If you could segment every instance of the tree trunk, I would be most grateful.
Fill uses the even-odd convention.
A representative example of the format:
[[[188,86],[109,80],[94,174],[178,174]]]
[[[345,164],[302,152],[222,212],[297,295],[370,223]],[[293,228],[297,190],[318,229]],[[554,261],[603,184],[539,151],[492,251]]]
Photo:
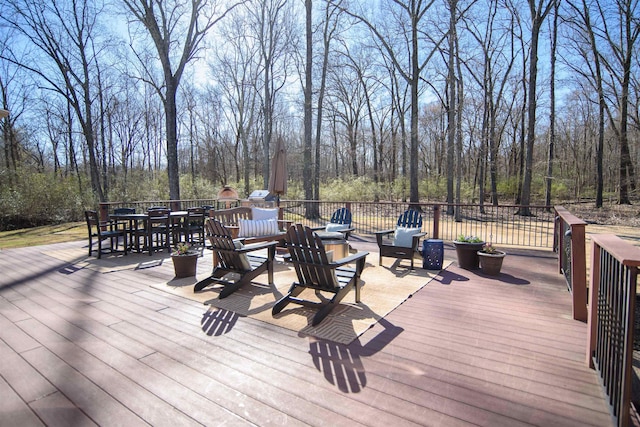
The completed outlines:
[[[169,198],[172,200],[180,200],[179,173],[179,169],[177,147],[177,112],[176,101],[177,83],[172,76],[165,74],[166,93],[165,96],[165,122],[166,138],[167,160],[167,166],[169,186]]]

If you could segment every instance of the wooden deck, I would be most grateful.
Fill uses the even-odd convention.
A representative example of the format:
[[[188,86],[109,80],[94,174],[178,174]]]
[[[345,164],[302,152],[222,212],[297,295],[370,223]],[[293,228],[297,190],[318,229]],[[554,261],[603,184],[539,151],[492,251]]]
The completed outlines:
[[[490,278],[452,266],[349,346],[303,338],[295,332],[228,312],[225,318],[208,319],[205,306],[149,287],[174,276],[169,262],[154,268],[107,273],[70,268],[63,262],[42,253],[51,247],[0,250],[0,426],[155,425],[226,425],[403,426],[407,425],[450,426],[610,426],[611,421],[595,373],[584,364],[586,324],[571,320],[570,298],[551,252],[510,250],[500,277]],[[375,244],[353,242],[374,251]],[[85,246],[85,241],[54,246]],[[370,262],[377,262],[377,254],[372,253]],[[201,263],[198,270],[211,268]],[[447,248],[448,259],[454,254]]]

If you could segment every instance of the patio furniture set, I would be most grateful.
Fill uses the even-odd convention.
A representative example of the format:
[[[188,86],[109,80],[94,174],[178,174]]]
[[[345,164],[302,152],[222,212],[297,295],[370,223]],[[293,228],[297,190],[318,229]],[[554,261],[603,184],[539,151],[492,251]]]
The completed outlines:
[[[291,303],[318,308],[311,325],[318,325],[346,295],[350,290],[355,288],[355,301],[360,302],[360,279],[368,252],[363,251],[350,254],[348,238],[353,231],[351,214],[347,208],[338,209],[325,227],[312,228],[278,219],[278,209],[237,207],[223,210],[211,210],[206,221],[203,209],[196,208],[185,211],[172,211],[162,208],[152,208],[142,215],[130,210],[113,212],[108,223],[100,223],[94,210],[86,212],[90,233],[89,254],[92,250],[92,237],[98,237],[98,258],[102,252],[101,239],[111,239],[111,249],[117,249],[119,237],[123,239],[124,253],[132,249],[152,252],[169,246],[183,235],[189,242],[196,234],[201,242],[206,235],[213,254],[213,270],[210,276],[194,284],[194,292],[200,292],[211,285],[223,285],[218,298],[225,298],[266,271],[269,284],[273,284],[273,264],[277,246],[285,247],[288,252],[284,259],[295,267],[297,278],[286,294],[275,303],[272,310],[274,317]],[[398,219],[396,229],[377,232],[376,237],[380,250],[379,265],[384,257],[411,260],[411,270],[414,266],[413,258],[418,249],[420,240],[426,233],[422,232],[422,215],[416,210],[407,210]],[[299,297],[306,288],[333,294],[331,298],[319,297],[319,302]],[[140,246],[140,236],[144,242]]]
[[[151,255],[156,251],[166,249],[170,251],[172,246],[181,241],[192,243],[204,243],[204,223],[206,211],[204,207],[196,207],[185,210],[173,211],[164,207],[151,207],[145,213],[138,213],[132,208],[117,208],[109,217],[107,221],[101,221],[97,212],[92,210],[85,211],[85,217],[88,229],[89,239],[89,257],[94,251],[94,238],[98,246],[97,251],[97,257],[100,258],[104,251],[102,242],[110,239],[110,245],[108,249],[113,252],[118,250],[121,238],[125,256],[129,251],[146,252]]]

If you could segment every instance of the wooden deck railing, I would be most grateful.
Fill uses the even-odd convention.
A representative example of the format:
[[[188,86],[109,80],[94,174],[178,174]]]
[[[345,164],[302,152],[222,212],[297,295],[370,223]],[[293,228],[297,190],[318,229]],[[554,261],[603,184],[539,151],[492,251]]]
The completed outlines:
[[[582,321],[587,321],[587,288],[586,273],[585,230],[586,222],[578,218],[572,214],[562,206],[555,207],[556,216],[554,238],[554,249],[558,254],[558,262],[559,272],[565,276],[568,288],[572,295],[573,318]]]
[[[587,348],[586,356],[589,366],[596,369],[600,378],[603,390],[607,395],[613,420],[619,426],[628,426],[630,419],[630,408],[636,290],[638,273],[640,265],[640,249],[614,235],[603,234],[593,236],[592,241]]]

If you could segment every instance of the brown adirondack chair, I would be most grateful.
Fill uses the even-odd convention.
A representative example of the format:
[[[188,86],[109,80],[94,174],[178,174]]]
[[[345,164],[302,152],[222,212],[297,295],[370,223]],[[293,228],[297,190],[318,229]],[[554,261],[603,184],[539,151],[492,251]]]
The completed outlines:
[[[277,241],[263,242],[247,245],[243,245],[240,240],[234,240],[229,230],[216,219],[208,218],[205,224],[205,233],[211,245],[210,249],[214,250],[214,267],[210,277],[200,281],[194,285],[194,292],[198,292],[212,284],[224,286],[218,295],[220,299],[227,297],[244,285],[250,282],[263,272],[267,271],[269,284],[273,284],[273,263]],[[267,257],[252,253],[263,249],[267,249]],[[237,273],[230,278],[229,273]]]
[[[289,261],[294,265],[298,280],[293,283],[286,295],[276,302],[272,310],[272,315],[277,315],[290,303],[319,308],[312,321],[312,325],[317,325],[335,308],[351,289],[355,287],[355,301],[360,302],[360,276],[365,265],[365,259],[369,252],[359,252],[338,260],[332,260],[325,250],[321,239],[312,229],[301,224],[297,224],[290,227],[285,238],[285,244],[289,252]],[[323,298],[319,301],[306,300],[298,297],[306,288],[335,294],[329,301]],[[356,263],[355,268],[348,268],[344,266],[351,263]]]
[[[397,223],[397,228],[388,230],[379,231],[375,233],[378,246],[379,246],[379,265],[382,265],[382,257],[393,257],[399,259],[406,259],[410,260],[412,271],[414,268],[414,257],[419,247],[419,240],[427,234],[423,232],[416,232],[412,234],[405,239],[400,239],[399,232],[407,233],[411,230],[420,229],[422,226],[422,216],[420,212],[413,209],[409,209],[399,216]],[[387,237],[396,234],[393,240]],[[400,242],[400,240],[406,240],[406,242]]]

